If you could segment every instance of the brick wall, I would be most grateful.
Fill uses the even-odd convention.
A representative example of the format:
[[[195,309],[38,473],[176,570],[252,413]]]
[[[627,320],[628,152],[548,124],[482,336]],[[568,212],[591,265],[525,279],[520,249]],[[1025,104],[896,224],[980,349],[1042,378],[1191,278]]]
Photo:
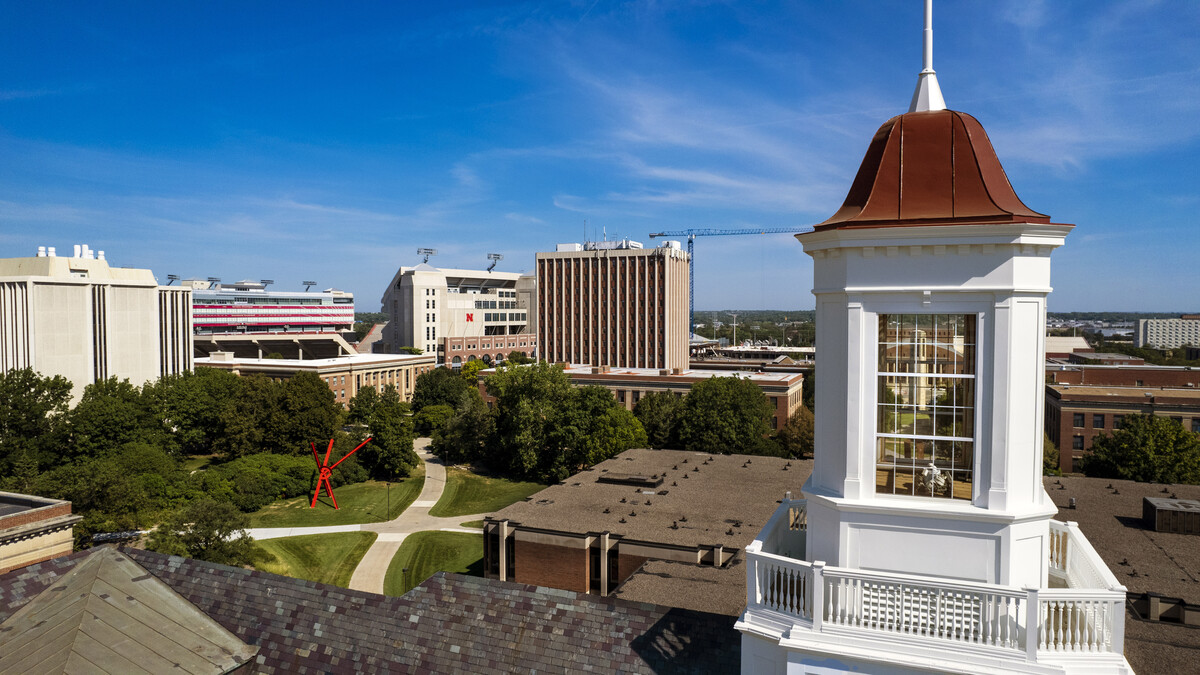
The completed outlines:
[[[71,514],[71,503],[66,503],[52,506],[33,509],[13,514],[0,518],[0,530],[27,525],[33,523]]]
[[[610,586],[610,590],[614,588],[622,583],[645,562],[649,558],[637,556],[621,554],[618,555],[618,572],[616,584]]]
[[[550,587],[584,593],[588,592],[588,550],[583,548],[568,548],[561,546],[542,544],[519,540],[515,541],[515,572],[510,581]]]
[[[1047,382],[1061,384],[1107,386],[1188,387],[1200,387],[1200,370],[1183,370],[1127,367],[1129,368],[1082,368],[1067,370],[1047,368]]]

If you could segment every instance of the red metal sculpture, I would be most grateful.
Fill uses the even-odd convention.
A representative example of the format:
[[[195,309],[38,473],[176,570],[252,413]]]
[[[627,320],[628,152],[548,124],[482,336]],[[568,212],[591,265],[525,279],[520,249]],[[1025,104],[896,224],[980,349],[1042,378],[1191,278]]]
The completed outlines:
[[[372,440],[368,438],[331,466],[327,464],[334,444],[334,439],[330,439],[323,463],[319,457],[314,443],[310,443],[314,459],[319,470],[319,477],[310,508],[315,508],[323,484],[332,501],[335,509],[339,508],[334,495],[330,481],[332,470]]]

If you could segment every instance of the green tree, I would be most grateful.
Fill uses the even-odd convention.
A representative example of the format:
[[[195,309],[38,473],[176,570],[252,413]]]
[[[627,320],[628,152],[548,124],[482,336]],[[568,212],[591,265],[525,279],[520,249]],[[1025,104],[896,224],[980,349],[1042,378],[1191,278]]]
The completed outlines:
[[[685,449],[698,452],[731,454],[751,452],[769,432],[769,421],[773,413],[766,396],[758,386],[748,379],[737,377],[714,377],[695,384],[686,398],[680,432],[680,439]]]
[[[286,381],[281,399],[281,411],[287,422],[282,428],[281,437],[277,439],[275,451],[303,454],[308,453],[310,443],[332,438],[340,428],[343,412],[329,386],[315,373],[301,371]]]
[[[421,348],[417,347],[406,346],[406,347],[399,347],[399,353],[406,354],[420,355],[424,353]]]
[[[610,391],[600,386],[586,386],[572,389],[569,396],[561,405],[556,415],[551,438],[560,450],[550,452],[543,462],[545,479],[561,480],[582,469],[587,468],[634,447],[645,447],[647,443],[646,433],[635,416],[615,401]]]
[[[806,407],[800,406],[789,418],[778,434],[776,439],[784,453],[789,457],[798,458],[812,457],[814,453],[814,435],[815,419],[813,413]]]
[[[642,397],[635,406],[633,412],[643,427],[647,436],[649,446],[657,449],[681,447],[679,441],[679,431],[684,405],[683,398],[667,392],[652,392]]]
[[[1200,484],[1200,435],[1185,429],[1181,424],[1168,418],[1150,415],[1127,415],[1120,429],[1096,437],[1093,441],[1091,452],[1084,455],[1081,462],[1083,472],[1089,476],[1124,479],[1147,482]]]
[[[508,355],[506,361],[508,363],[520,365],[528,364],[533,362],[533,360],[523,352],[517,350],[513,350]]]
[[[369,424],[369,420],[372,418],[380,400],[379,394],[375,387],[369,386],[361,389],[349,402],[347,417],[347,422],[351,424],[358,424],[362,425]]]
[[[802,405],[815,413],[815,395],[816,389],[815,366],[812,371],[808,372],[803,383],[802,398]]]
[[[23,475],[31,472],[36,474],[40,465],[55,463],[65,439],[67,414],[70,402],[71,382],[62,376],[42,377],[30,368],[0,372],[0,470],[6,475],[19,468]],[[29,476],[25,475],[21,484],[26,484]]]
[[[167,436],[138,388],[132,385],[127,379],[122,380],[113,377],[87,385],[79,402],[68,415],[71,437],[71,441],[64,450],[68,456],[96,457],[106,451],[134,441],[146,441],[156,445],[165,445]]]
[[[427,406],[413,416],[414,431],[421,436],[431,436],[438,430],[443,428],[450,418],[454,416],[456,410],[449,405],[440,404]]]
[[[477,389],[468,389],[463,394],[453,416],[441,427],[434,430],[429,450],[449,464],[477,462],[485,458],[485,450],[495,431],[495,426],[493,418]]]
[[[189,504],[177,512],[150,535],[147,548],[161,553],[184,556],[221,564],[239,566],[250,565],[256,558],[257,554],[253,541],[245,530],[251,525],[248,517],[231,504],[202,499]]]
[[[519,366],[515,365],[503,366],[487,379],[488,393],[495,398],[494,415],[496,434],[487,459],[497,470],[519,477],[545,480],[562,460],[557,456],[559,448],[554,441],[559,407],[570,397],[571,386],[562,366],[540,361],[534,364]]]
[[[1058,448],[1050,438],[1048,434],[1044,432],[1043,451],[1043,475],[1061,475],[1060,464],[1060,456]]]
[[[373,441],[359,452],[372,475],[378,478],[391,480],[408,476],[420,461],[413,449],[413,425],[408,405],[402,401],[394,386],[387,385],[370,423]]]
[[[476,387],[478,380],[478,373],[490,366],[483,360],[469,361],[463,364],[459,372],[460,377],[471,387]]]
[[[143,394],[163,429],[170,433],[182,453],[189,454],[209,454],[226,433],[225,423],[230,416],[239,412],[232,408],[244,385],[242,378],[230,372],[218,369],[202,367],[179,375],[165,376],[155,383],[144,387]]]
[[[434,368],[418,376],[415,381],[412,402],[412,408],[414,412],[419,412],[425,407],[431,405],[448,405],[453,407],[461,399],[462,393],[470,386],[459,374],[448,368]]]
[[[214,439],[213,450],[229,459],[233,459],[255,453],[277,451],[284,435],[283,427],[288,423],[282,408],[283,387],[260,374],[256,374],[243,379],[242,385],[237,391],[231,405],[220,413],[220,424],[225,433]],[[318,438],[308,439],[315,442]]]

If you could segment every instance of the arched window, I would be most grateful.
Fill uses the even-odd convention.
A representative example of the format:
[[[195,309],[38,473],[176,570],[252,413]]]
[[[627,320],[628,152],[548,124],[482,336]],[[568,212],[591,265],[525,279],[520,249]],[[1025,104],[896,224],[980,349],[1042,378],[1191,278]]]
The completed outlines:
[[[462,367],[462,360],[460,356],[454,356],[452,360],[451,365],[452,369],[457,370]]]
[[[476,360],[476,357],[473,355],[469,356],[468,357],[468,362],[472,362]]]

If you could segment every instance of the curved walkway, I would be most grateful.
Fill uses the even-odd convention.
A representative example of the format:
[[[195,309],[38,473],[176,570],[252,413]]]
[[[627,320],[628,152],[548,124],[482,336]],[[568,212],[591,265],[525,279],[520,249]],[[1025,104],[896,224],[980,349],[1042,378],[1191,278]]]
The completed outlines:
[[[429,438],[414,439],[414,450],[424,463],[426,469],[425,482],[417,499],[395,519],[387,522],[345,525],[281,528],[253,528],[247,531],[253,539],[259,540],[333,532],[370,531],[379,533],[377,539],[358,564],[351,578],[349,588],[383,594],[387,569],[403,541],[409,534],[430,530],[469,533],[481,533],[480,529],[463,528],[460,524],[468,521],[481,520],[487,513],[448,517],[434,517],[428,513],[442,496],[446,482],[446,471],[444,463],[428,451]]]

